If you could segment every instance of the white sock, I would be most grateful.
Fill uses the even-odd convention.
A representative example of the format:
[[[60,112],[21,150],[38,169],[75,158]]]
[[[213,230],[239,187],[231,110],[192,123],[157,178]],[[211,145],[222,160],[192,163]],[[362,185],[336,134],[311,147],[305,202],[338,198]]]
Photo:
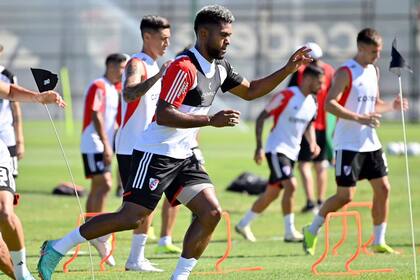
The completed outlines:
[[[25,248],[23,248],[19,251],[10,251],[10,254],[12,259],[14,270],[14,272],[16,279],[22,279],[27,276],[31,274],[30,273],[26,265],[26,252]]]
[[[284,216],[284,226],[285,234],[293,234],[294,231],[296,231],[294,224],[294,214],[292,213],[289,214]]]
[[[310,224],[309,230],[313,235],[317,235],[320,229],[324,223],[325,219],[325,218],[317,214],[314,218],[311,225]]]
[[[80,228],[77,228],[64,237],[58,240],[57,241],[53,246],[54,250],[55,250],[61,254],[64,255],[72,248],[79,244],[87,241],[80,233]]]
[[[180,257],[175,270],[172,275],[171,280],[187,280],[189,276],[189,275],[197,263],[197,260],[194,258],[187,259],[182,257]]]
[[[145,249],[145,245],[148,237],[147,234],[133,234],[131,244],[131,248],[129,257],[127,261],[129,263],[139,263],[145,259],[144,255]]]
[[[374,239],[373,244],[376,245],[382,244],[386,244],[385,239],[385,235],[386,231],[387,223],[382,223],[382,224],[374,226]]]
[[[250,210],[244,215],[244,216],[238,224],[239,227],[242,228],[243,228],[247,226],[255,219],[259,216],[259,214]]]
[[[170,245],[172,244],[172,240],[171,236],[164,236],[160,238],[158,245],[161,246],[165,246]]]

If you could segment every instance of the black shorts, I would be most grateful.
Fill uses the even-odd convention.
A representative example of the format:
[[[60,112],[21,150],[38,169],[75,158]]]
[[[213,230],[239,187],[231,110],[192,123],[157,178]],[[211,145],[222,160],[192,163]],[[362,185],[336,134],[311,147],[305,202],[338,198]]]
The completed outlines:
[[[130,155],[116,154],[116,156],[118,164],[118,168],[122,184],[124,190],[128,181],[130,173],[131,167],[131,161],[132,155]]]
[[[110,165],[106,166],[103,159],[103,153],[83,153],[82,155],[84,168],[85,178],[90,178],[94,176],[94,175],[98,175],[103,174],[107,172],[111,172],[111,167]]]
[[[286,180],[291,178],[294,177],[293,171],[294,165],[294,161],[290,159],[286,156],[284,154],[278,153],[266,153],[266,156],[270,170],[269,184],[273,184],[278,183],[283,180]]]
[[[382,149],[370,152],[360,152],[345,150],[336,150],[336,182],[338,186],[348,187],[355,186],[358,180],[366,179],[370,180],[387,176],[388,172],[387,162],[386,157],[382,150]]]
[[[171,204],[175,204],[177,199],[181,202],[188,201],[197,193],[204,188],[213,186],[211,181],[208,175],[202,167],[193,157],[185,159],[176,159],[166,156],[133,150],[132,161],[130,174],[123,197],[124,201],[135,203],[151,210],[155,209],[164,192]],[[183,198],[179,198],[182,194]]]
[[[323,161],[327,159],[327,140],[326,131],[324,130],[315,130],[316,134],[316,139],[317,143],[320,148],[320,154],[316,157],[311,159],[312,155],[312,154],[310,150],[309,144],[305,137],[302,137],[301,146],[301,148],[298,157],[298,161],[301,162],[308,162],[312,161],[315,162],[319,162]]]
[[[12,174],[14,178],[17,178],[18,176],[18,163],[17,152],[16,145],[12,146],[9,146],[7,147],[9,151],[10,155],[12,159]]]

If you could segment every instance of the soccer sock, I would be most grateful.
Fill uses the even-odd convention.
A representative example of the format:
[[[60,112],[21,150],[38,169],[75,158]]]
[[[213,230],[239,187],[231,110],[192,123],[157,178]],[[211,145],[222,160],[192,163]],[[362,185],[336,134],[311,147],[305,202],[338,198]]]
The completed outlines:
[[[239,227],[242,228],[246,227],[248,225],[255,219],[259,216],[259,214],[250,210],[249,210],[241,220],[238,224]]]
[[[19,251],[10,251],[10,254],[12,259],[14,270],[14,272],[16,279],[22,279],[27,276],[31,274],[30,273],[26,265],[26,252],[25,248],[23,248]]]
[[[133,234],[132,238],[130,254],[127,262],[134,263],[139,263],[145,259],[144,255],[145,247],[146,242],[148,237],[147,234]]]
[[[289,214],[284,216],[284,227],[285,233],[286,235],[291,234],[295,231],[294,220],[294,214],[292,213]]]
[[[171,280],[187,280],[189,276],[189,275],[197,263],[197,260],[194,258],[187,259],[182,257],[180,257],[177,265],[175,270],[172,275]]]
[[[325,218],[319,215],[315,215],[314,219],[313,219],[312,223],[309,227],[309,233],[310,231],[313,235],[317,235],[320,229],[324,223],[325,219]]]
[[[58,241],[54,243],[53,248],[55,250],[61,254],[64,255],[72,248],[77,245],[86,241],[87,241],[80,233],[80,228],[77,228],[71,232],[67,235],[61,239],[57,240]]]
[[[373,244],[375,245],[386,244],[385,239],[385,235],[386,231],[387,223],[382,223],[382,224],[374,226],[374,239]]]
[[[170,245],[172,244],[172,240],[171,236],[164,236],[160,238],[158,245],[161,246],[165,246]]]

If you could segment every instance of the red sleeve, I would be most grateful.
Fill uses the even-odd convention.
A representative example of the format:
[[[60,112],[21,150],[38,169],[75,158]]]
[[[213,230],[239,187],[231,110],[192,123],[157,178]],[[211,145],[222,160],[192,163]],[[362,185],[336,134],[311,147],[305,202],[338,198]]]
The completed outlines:
[[[160,95],[160,99],[179,108],[189,90],[193,87],[196,77],[196,69],[188,57],[183,57],[170,64],[162,80],[162,87]]]
[[[92,84],[88,90],[86,100],[86,105],[85,105],[87,110],[103,112],[105,111],[105,87],[104,83],[97,81]]]

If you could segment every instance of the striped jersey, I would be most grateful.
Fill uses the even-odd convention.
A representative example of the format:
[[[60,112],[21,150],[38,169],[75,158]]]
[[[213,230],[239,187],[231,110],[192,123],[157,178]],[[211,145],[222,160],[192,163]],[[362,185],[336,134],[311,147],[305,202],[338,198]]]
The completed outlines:
[[[124,101],[124,98],[121,98],[121,123],[116,138],[116,154],[131,155],[135,144],[139,137],[151,122],[155,113],[157,101],[161,90],[161,80],[159,79],[145,94],[136,100],[128,103]],[[131,59],[139,60],[144,68],[145,77],[144,80],[154,76],[159,72],[159,68],[156,62],[148,55],[142,52],[132,55]],[[125,76],[123,76],[123,84],[125,81]]]
[[[176,58],[168,67],[162,79],[162,87],[159,99],[172,105],[182,112],[187,114],[206,115],[208,112],[218,90],[227,91],[237,86],[242,82],[243,78],[233,70],[231,66],[225,59],[219,60],[208,61],[201,55],[197,49],[192,48]],[[136,150],[167,156],[178,159],[184,159],[193,155],[191,150],[196,144],[196,135],[199,129],[195,128],[182,129],[158,125],[154,120],[139,138],[135,146]]]
[[[299,88],[295,86],[284,89],[275,95],[265,108],[265,111],[274,118],[274,122],[273,127],[267,139],[265,151],[268,153],[282,153],[290,159],[292,160],[296,160],[300,150],[300,145],[303,135],[311,121],[315,120],[317,109],[316,98],[311,94],[305,97]]]
[[[115,85],[110,83],[106,78],[102,77],[93,81],[86,92],[85,97],[83,123],[80,148],[82,153],[101,153],[105,150],[103,144],[94,126],[92,115],[93,112],[99,112],[103,114],[104,128],[111,146],[113,146],[116,119],[118,104],[119,94]]]
[[[375,107],[378,94],[378,79],[377,72],[374,65],[370,64],[366,67],[363,67],[353,59],[349,59],[342,67],[347,73],[350,81],[349,85],[344,91],[338,103],[351,111],[362,115],[371,113],[375,111]],[[338,118],[334,134],[334,148],[337,150],[348,150],[362,152],[376,151],[382,147],[375,129],[367,125],[363,125],[357,122]]]
[[[14,129],[13,122],[13,114],[11,106],[11,101],[4,99],[0,99],[0,139],[8,146],[15,146],[16,142]],[[9,71],[4,67],[0,65],[0,80],[7,83],[12,84],[16,84],[17,82],[16,77]]]

